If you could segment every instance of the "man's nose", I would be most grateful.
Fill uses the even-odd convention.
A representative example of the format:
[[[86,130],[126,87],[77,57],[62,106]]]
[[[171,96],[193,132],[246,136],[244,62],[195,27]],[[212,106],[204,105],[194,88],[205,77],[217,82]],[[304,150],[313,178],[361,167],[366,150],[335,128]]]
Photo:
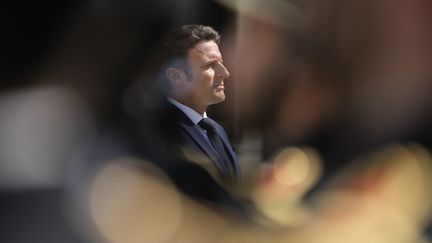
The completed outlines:
[[[220,79],[225,79],[229,77],[230,75],[230,74],[226,67],[221,63],[220,64],[218,70],[219,74],[218,74]]]

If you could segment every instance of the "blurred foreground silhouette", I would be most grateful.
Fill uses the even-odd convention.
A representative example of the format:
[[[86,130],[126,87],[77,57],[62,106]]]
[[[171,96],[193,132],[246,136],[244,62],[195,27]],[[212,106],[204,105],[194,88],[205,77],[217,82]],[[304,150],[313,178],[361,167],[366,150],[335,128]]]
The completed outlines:
[[[15,3],[8,2],[2,14],[6,27],[6,52],[2,59],[0,110],[0,242],[312,242],[429,242],[432,205],[431,116],[428,111],[431,104],[431,33],[430,3],[422,0],[341,1],[337,0],[307,1],[272,0],[202,1],[125,1],[106,0],[57,3],[52,1]],[[221,120],[232,139],[241,163],[242,180],[236,185],[219,184],[205,168],[178,157],[175,147],[177,137],[164,122],[166,117],[161,106],[163,95],[156,83],[163,60],[160,44],[165,33],[174,27],[193,23],[212,25],[222,34],[221,52],[231,73],[227,86],[227,102],[209,111]],[[180,182],[195,185],[196,191],[182,191]],[[201,195],[222,195],[217,200]]]

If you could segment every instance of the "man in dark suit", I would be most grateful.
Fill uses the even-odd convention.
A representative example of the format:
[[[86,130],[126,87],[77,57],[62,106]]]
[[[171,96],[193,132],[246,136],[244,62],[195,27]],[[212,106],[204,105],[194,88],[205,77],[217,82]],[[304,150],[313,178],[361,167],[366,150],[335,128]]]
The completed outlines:
[[[215,203],[248,220],[249,214],[249,202],[233,194],[228,190],[236,181],[239,176],[238,162],[223,128],[213,120],[208,118],[205,111],[209,105],[225,100],[224,87],[224,79],[229,78],[229,73],[222,63],[222,59],[218,46],[220,37],[217,32],[209,27],[193,25],[182,27],[168,34],[166,44],[168,55],[167,60],[173,60],[163,70],[166,87],[162,95],[153,79],[127,85],[123,90],[113,90],[120,94],[114,97],[116,106],[105,117],[92,138],[78,153],[72,169],[74,187],[71,194],[83,201],[82,205],[87,205],[88,198],[79,194],[92,186],[86,183],[98,180],[100,171],[112,164],[125,165],[133,171],[148,173],[146,164],[150,163],[156,166],[173,184],[176,190],[188,198],[201,202]],[[136,158],[139,162],[134,159],[128,160],[123,158]]]
[[[235,153],[223,128],[215,121],[207,116],[206,111],[208,106],[225,101],[224,82],[230,75],[223,63],[223,59],[218,47],[220,40],[219,34],[211,27],[199,25],[185,25],[169,33],[165,43],[168,53],[169,63],[164,70],[166,75],[168,109],[173,115],[173,121],[179,125],[181,137],[180,145],[189,159],[199,163],[211,172],[217,172],[211,174],[224,180],[229,180],[239,177],[239,168]]]

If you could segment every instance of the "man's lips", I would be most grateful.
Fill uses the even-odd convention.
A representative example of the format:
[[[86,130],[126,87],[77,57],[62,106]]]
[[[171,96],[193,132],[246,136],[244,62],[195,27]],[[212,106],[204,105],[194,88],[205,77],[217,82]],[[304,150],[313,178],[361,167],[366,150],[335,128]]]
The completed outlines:
[[[224,83],[222,82],[220,83],[219,83],[213,86],[214,88],[219,89],[224,89]]]

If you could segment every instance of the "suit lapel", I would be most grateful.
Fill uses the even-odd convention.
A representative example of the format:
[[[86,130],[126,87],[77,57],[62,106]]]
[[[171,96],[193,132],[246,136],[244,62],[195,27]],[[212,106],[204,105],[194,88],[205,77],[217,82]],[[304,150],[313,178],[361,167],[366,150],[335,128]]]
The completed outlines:
[[[213,148],[205,137],[201,130],[199,126],[194,124],[183,112],[173,105],[167,101],[168,105],[168,109],[173,113],[175,118],[179,123],[181,127],[185,133],[185,135],[191,138],[195,144],[197,146],[210,158],[218,169],[223,173],[227,173],[226,169],[220,164],[222,160],[218,154]],[[214,120],[210,119],[210,120],[217,125],[216,127],[224,145],[227,150],[228,148],[230,158],[234,164],[237,174],[239,174],[239,168],[237,160],[234,152],[231,146],[225,133],[221,127]]]
[[[190,138],[193,142],[195,146],[196,146],[208,156],[219,170],[222,171],[224,170],[220,164],[221,160],[217,153],[209,143],[204,136],[200,130],[201,128],[193,123],[183,112],[173,105],[168,102],[168,108],[173,115],[173,118],[176,119],[184,133],[184,135]]]
[[[229,151],[229,155],[231,160],[232,160],[232,164],[233,164],[237,173],[237,175],[240,171],[239,166],[236,155],[231,146],[228,140],[228,139],[223,136],[221,136],[222,140],[224,143],[225,148]]]
[[[191,137],[193,141],[197,144],[200,149],[206,153],[218,168],[222,170],[223,169],[221,166],[219,161],[221,161],[221,160],[216,152],[211,146],[200,131],[200,128],[193,124],[180,123],[181,126],[186,133],[190,137]]]
[[[234,166],[237,174],[239,175],[240,171],[239,165],[235,153],[232,148],[224,130],[220,126],[218,123],[213,120],[211,121],[217,124],[217,126],[216,127],[221,138],[224,144],[225,149],[229,152],[229,158]]]
[[[236,157],[234,151],[233,151],[229,141],[228,142],[228,138],[225,136],[223,135],[225,134],[220,131],[219,132],[220,136],[223,142],[226,149],[228,149],[230,157],[230,158],[232,161],[236,161]]]

